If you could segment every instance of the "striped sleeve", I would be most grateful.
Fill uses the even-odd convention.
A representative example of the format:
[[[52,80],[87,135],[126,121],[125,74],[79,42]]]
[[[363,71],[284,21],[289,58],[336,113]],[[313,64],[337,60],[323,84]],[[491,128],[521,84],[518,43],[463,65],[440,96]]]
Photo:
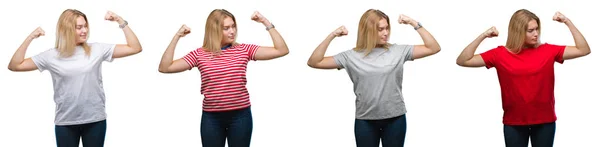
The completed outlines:
[[[257,51],[260,46],[253,44],[245,44],[244,47],[244,51],[246,51],[248,56],[249,56],[249,59],[252,60],[256,61],[255,56],[255,55]]]
[[[197,61],[198,61],[197,59],[199,55],[198,50],[200,49],[195,49],[197,50],[194,50],[190,52],[186,55],[183,58],[189,66],[189,69],[187,70],[193,69],[191,68],[197,67]]]

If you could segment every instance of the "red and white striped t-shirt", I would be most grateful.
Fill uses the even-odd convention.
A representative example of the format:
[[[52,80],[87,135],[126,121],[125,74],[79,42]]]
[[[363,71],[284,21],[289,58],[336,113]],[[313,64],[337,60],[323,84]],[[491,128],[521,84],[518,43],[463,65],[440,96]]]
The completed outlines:
[[[249,94],[246,85],[246,71],[247,63],[251,60],[255,60],[254,56],[259,46],[252,44],[238,44],[222,51],[221,55],[215,55],[200,48],[190,52],[182,58],[190,65],[190,70],[197,66],[201,74],[201,92],[204,96],[203,105],[203,110],[212,112],[219,111],[226,111],[246,108],[250,106]]]

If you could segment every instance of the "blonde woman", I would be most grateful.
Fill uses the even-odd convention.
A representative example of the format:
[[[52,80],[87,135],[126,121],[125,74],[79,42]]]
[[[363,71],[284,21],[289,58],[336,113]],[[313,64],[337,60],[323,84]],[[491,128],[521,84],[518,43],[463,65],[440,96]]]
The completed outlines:
[[[484,39],[498,36],[498,32],[494,26],[483,33],[464,49],[455,62],[459,65],[465,67],[477,67],[496,68],[501,89],[504,114],[503,119],[505,143],[507,147],[527,147],[531,136],[532,147],[552,147],[553,143],[557,118],[554,109],[554,62],[562,63],[566,60],[581,57],[587,55],[591,52],[587,42],[582,35],[570,20],[559,12],[554,15],[553,19],[558,22],[563,23],[569,28],[573,36],[576,46],[557,45],[546,43],[540,43],[539,36],[541,32],[540,19],[533,13],[524,8],[515,12],[510,19],[506,46],[500,46],[479,54],[473,54]]]
[[[388,43],[391,29],[388,16],[380,10],[370,9],[363,14],[359,22],[358,39],[354,48],[337,54],[333,56],[323,57],[331,41],[336,37],[347,35],[348,32],[343,25],[330,34],[314,51],[308,61],[308,66],[319,69],[346,69],[354,85],[354,92],[356,96],[356,106],[355,135],[357,147],[378,147],[381,139],[383,147],[399,147],[403,146],[406,132],[406,109],[404,104],[402,91],[403,65],[406,61],[410,61],[435,54],[440,51],[440,47],[438,43],[430,33],[418,22],[404,15],[400,15],[398,22],[401,24],[409,24],[418,32],[423,40],[424,45],[414,45],[394,44]]]
[[[246,87],[246,68],[249,61],[254,60],[268,60],[284,56],[288,54],[288,47],[272,23],[256,11],[251,17],[251,19],[264,25],[271,36],[274,47],[260,46],[253,44],[238,43],[235,41],[237,34],[237,25],[235,17],[229,12],[223,9],[215,9],[209,15],[206,22],[203,47],[198,48],[181,58],[173,60],[174,50],[180,38],[185,36],[191,32],[190,28],[184,25],[179,30],[175,35],[163,55],[159,68],[159,72],[164,73],[177,73],[197,67],[201,75],[201,92],[204,96],[201,123],[201,133],[202,145],[205,147],[224,147],[226,139],[229,147],[246,147],[250,146],[252,130],[252,116],[250,108],[250,98],[249,93]]]
[[[104,60],[110,62],[115,58],[119,58],[129,56],[141,52],[142,48],[136,36],[128,26],[126,21],[118,15],[112,12],[107,12],[105,19],[111,21],[118,22],[119,26],[123,31],[126,37],[127,44],[88,43],[87,39],[89,36],[89,27],[88,20],[85,14],[75,9],[67,9],[60,15],[57,26],[56,37],[56,43],[54,47],[36,55],[30,58],[24,58],[27,49],[29,45],[34,39],[44,35],[44,31],[40,28],[35,29],[25,40],[12,57],[8,67],[12,71],[19,72],[37,70],[42,71],[47,70],[51,73],[53,82],[54,92],[54,100],[56,104],[55,129],[56,141],[58,147],[74,147],[79,146],[80,137],[84,147],[98,147],[103,146],[105,138],[106,126],[105,97],[102,82],[101,66]]]

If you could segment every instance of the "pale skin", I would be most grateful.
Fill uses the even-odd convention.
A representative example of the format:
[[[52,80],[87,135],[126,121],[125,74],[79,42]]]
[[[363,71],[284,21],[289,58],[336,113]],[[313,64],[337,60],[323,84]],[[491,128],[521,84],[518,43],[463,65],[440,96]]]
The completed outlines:
[[[187,25],[182,25],[171,41],[169,45],[163,55],[159,67],[159,72],[164,73],[176,73],[181,72],[186,70],[190,67],[183,58],[173,60],[174,56],[174,51],[179,40],[181,38],[191,33],[191,29]],[[279,33],[275,28],[268,29],[268,31],[272,39],[274,46],[260,46],[257,50],[254,57],[257,60],[269,60],[281,57],[287,55],[289,52],[287,45],[282,37]],[[231,17],[226,17],[223,22],[223,35],[222,46],[225,46],[234,42],[237,31],[236,25]],[[273,25],[263,15],[258,12],[254,12],[251,17],[251,20],[255,21],[262,24],[266,27]]]
[[[31,58],[24,58],[27,49],[31,42],[35,39],[41,36],[44,36],[45,32],[39,26],[29,35],[17,50],[14,54],[8,66],[9,70],[18,72],[27,71],[37,70],[38,68],[34,63]],[[130,28],[126,25],[123,29],[126,38],[127,44],[117,44],[113,52],[112,58],[120,58],[136,54],[142,51],[141,45],[137,37]],[[87,23],[84,18],[80,16],[77,18],[77,22],[75,27],[77,35],[80,35],[77,39],[77,43],[80,44],[86,42],[88,37],[87,33],[89,28],[87,28]],[[125,21],[118,15],[110,11],[108,11],[105,16],[105,20],[117,22],[122,25]]]
[[[564,60],[574,59],[580,57],[585,56],[591,53],[590,47],[584,37],[580,32],[568,18],[559,12],[556,12],[554,16],[553,15],[553,20],[558,22],[563,23],[569,28],[574,39],[575,46],[566,46],[563,55]],[[467,67],[482,67],[486,65],[480,54],[474,54],[480,43],[486,38],[490,38],[498,36],[498,32],[494,26],[480,35],[471,43],[464,49],[455,62],[460,66]],[[528,23],[528,28],[526,36],[526,40],[524,41],[526,46],[533,46],[538,44],[538,34],[537,30],[538,26],[536,21],[534,19]]]
[[[345,26],[341,26],[327,36],[326,38],[313,52],[307,63],[310,67],[318,69],[335,69],[339,68],[335,62],[332,56],[324,56],[325,53],[329,45],[334,38],[344,36],[348,34],[348,32]],[[418,59],[423,58],[437,53],[442,49],[438,43],[435,39],[425,28],[421,27],[417,31],[423,40],[424,44],[422,45],[415,45],[414,50],[412,56],[413,59]],[[389,25],[385,19],[381,19],[378,23],[378,33],[379,37],[378,44],[387,44],[389,37],[389,29],[387,29],[388,24]],[[416,27],[419,22],[405,15],[400,15],[397,23],[403,24],[407,24]]]

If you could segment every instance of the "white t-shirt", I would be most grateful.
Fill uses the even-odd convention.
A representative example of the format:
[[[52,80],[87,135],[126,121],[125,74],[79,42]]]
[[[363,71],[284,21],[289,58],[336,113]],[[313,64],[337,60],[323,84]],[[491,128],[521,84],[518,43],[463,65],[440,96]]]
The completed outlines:
[[[51,74],[53,82],[54,94],[54,99],[56,106],[55,125],[70,125],[83,124],[106,120],[105,103],[105,96],[103,86],[101,70],[103,61],[111,62],[113,60],[112,55],[116,44],[94,43],[87,43],[91,48],[91,52],[89,56],[86,55],[84,49],[80,46],[78,46],[73,56],[66,58],[61,58],[57,49],[52,48],[32,57],[33,61],[41,72],[48,70]]]

